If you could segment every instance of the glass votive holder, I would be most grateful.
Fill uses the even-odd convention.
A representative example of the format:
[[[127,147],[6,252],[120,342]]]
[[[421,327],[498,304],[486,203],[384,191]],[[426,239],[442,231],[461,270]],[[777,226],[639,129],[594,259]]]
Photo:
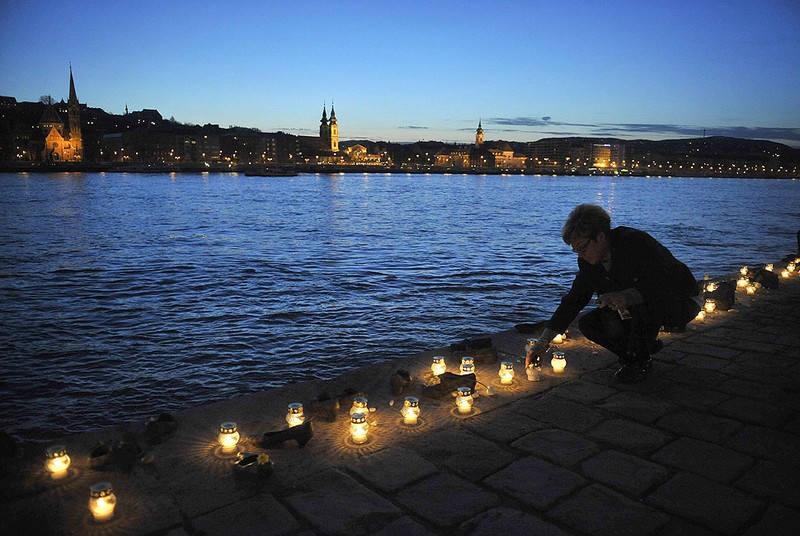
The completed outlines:
[[[304,423],[305,419],[303,403],[294,402],[289,404],[286,416],[286,421],[290,427],[298,426]]]
[[[504,361],[500,363],[500,368],[498,374],[500,378],[500,385],[510,385],[513,383],[514,373],[513,362],[509,361]]]
[[[404,424],[411,425],[417,424],[420,413],[419,400],[417,397],[409,396],[405,398],[403,407],[401,410]]]
[[[438,376],[446,372],[446,364],[444,356],[434,356],[431,366],[431,370],[433,374]]]
[[[559,351],[555,351],[552,355],[551,364],[554,372],[558,374],[563,373],[566,367],[567,363],[564,352]]]
[[[90,487],[89,509],[92,514],[93,518],[96,522],[104,522],[113,518],[117,499],[109,482],[97,482]]]

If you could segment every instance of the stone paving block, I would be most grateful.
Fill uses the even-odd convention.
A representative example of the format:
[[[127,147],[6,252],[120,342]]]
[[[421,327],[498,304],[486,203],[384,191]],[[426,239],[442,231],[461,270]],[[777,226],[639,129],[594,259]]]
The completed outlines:
[[[442,473],[426,479],[402,491],[395,496],[396,500],[414,513],[439,527],[452,527],[461,523],[480,512],[498,504],[500,500],[498,496],[477,486],[471,482],[449,473]]]
[[[794,510],[789,509],[779,505],[774,505],[769,507],[763,516],[749,529],[744,534],[744,536],[768,536],[796,535],[800,526],[800,513]]]
[[[691,438],[681,437],[658,451],[651,457],[652,461],[693,472],[714,480],[726,483],[730,482],[753,464],[753,459],[749,457],[714,444]]]
[[[286,501],[293,510],[322,534],[349,534],[358,535],[369,534],[382,527],[402,514],[396,506],[359,483],[352,478],[336,470],[329,470],[297,483],[297,490],[287,496]]]
[[[349,469],[368,482],[370,486],[384,492],[394,492],[404,487],[410,483],[431,475],[438,471],[437,467],[414,452],[400,447],[396,447],[379,451],[362,457],[357,462],[347,465]]]
[[[786,424],[791,416],[791,413],[780,406],[757,401],[745,398],[736,397],[724,402],[714,409],[714,413],[749,423],[775,428],[779,428]]]
[[[597,407],[635,420],[650,423],[678,408],[675,404],[654,397],[631,392],[623,392],[615,395],[601,402]]]
[[[689,340],[679,342],[674,344],[673,350],[680,351],[690,355],[694,354],[713,357],[725,360],[730,360],[739,355],[743,351],[735,347],[710,345],[704,342],[700,342]]]
[[[742,424],[737,421],[691,410],[681,410],[663,417],[656,422],[656,426],[680,436],[687,436],[717,444],[722,444],[742,428]]]
[[[670,474],[668,470],[664,467],[629,454],[611,450],[606,450],[582,463],[581,470],[586,477],[628,494],[639,497],[653,487],[666,481]]]
[[[512,409],[517,412],[556,427],[575,432],[583,432],[593,427],[604,419],[603,415],[597,411],[584,405],[555,396],[546,396],[539,399],[525,399],[513,404]]]
[[[290,534],[300,528],[298,521],[271,495],[265,494],[249,498],[238,502],[211,513],[199,516],[191,520],[192,530],[207,534],[235,534],[239,536],[277,536]]]
[[[761,460],[752,468],[745,473],[736,483],[738,487],[760,497],[764,497],[776,502],[800,508],[800,465],[796,463],[780,463],[773,461]]]
[[[773,385],[791,390],[800,380],[800,376],[795,368],[788,366],[767,366],[754,360],[740,363],[733,363],[726,367],[723,372],[731,377],[746,378],[757,378],[758,383]]]
[[[503,508],[494,508],[477,516],[473,519],[468,520],[459,527],[458,534],[465,536],[506,535],[504,536],[518,535],[555,536],[568,536],[570,535],[557,527],[534,516],[515,509]]]
[[[610,387],[590,382],[578,380],[575,380],[557,387],[553,391],[554,394],[560,397],[578,402],[591,403],[596,403],[617,393],[618,390]]]
[[[657,536],[717,536],[719,533],[692,523],[677,517],[673,517],[662,529],[658,531]]]
[[[623,419],[610,419],[600,424],[593,430],[586,435],[591,438],[610,445],[641,455],[645,455],[655,451],[670,440],[671,436],[656,428],[644,425],[636,422]]]
[[[725,446],[760,458],[787,460],[796,460],[800,454],[800,446],[795,435],[772,429],[749,425],[741,429],[727,441]]]
[[[676,382],[671,382],[662,389],[650,393],[654,398],[680,406],[701,410],[706,410],[715,406],[732,397],[730,395],[716,390],[708,389],[699,389],[681,384]]]
[[[759,501],[741,492],[690,473],[678,473],[648,497],[647,502],[674,514],[679,515],[724,534],[734,534],[753,518],[762,505]]]
[[[610,534],[619,535],[643,536],[651,534],[667,523],[669,517],[641,503],[633,501],[616,492],[602,486],[596,484],[586,487],[549,510],[547,514],[562,523],[586,534],[602,536]]]
[[[718,385],[716,389],[722,392],[747,398],[760,400],[764,402],[776,402],[782,399],[785,395],[784,390],[778,386],[761,383],[753,379],[731,378]]]
[[[572,466],[597,452],[599,448],[596,444],[570,432],[556,429],[547,429],[533,432],[512,443],[512,447],[526,451],[563,466]]]
[[[705,369],[690,365],[678,365],[666,373],[663,377],[686,385],[707,389],[712,389],[716,386],[727,380],[730,376],[714,370]]]
[[[730,360],[704,355],[688,354],[675,361],[679,364],[679,365],[717,371],[721,371],[730,364]]]
[[[481,413],[465,423],[464,428],[492,441],[507,444],[533,431],[542,429],[545,425],[540,422],[523,415],[514,412],[507,408],[499,408],[493,411]]]
[[[578,475],[533,456],[529,456],[513,463],[505,469],[496,473],[485,479],[484,483],[502,493],[512,496],[521,502],[534,507],[539,510],[543,510],[547,508],[560,498],[565,496],[584,485],[585,480]]]
[[[790,421],[784,426],[783,431],[786,432],[798,435],[800,435],[800,416]]]
[[[416,522],[407,516],[405,516],[391,523],[382,529],[372,534],[371,536],[435,536],[435,534],[422,525]]]
[[[471,480],[478,481],[507,465],[517,458],[514,454],[503,449],[497,444],[465,430],[457,429],[440,429],[434,434],[422,435],[405,446],[412,449],[421,457],[436,465],[442,465]]]

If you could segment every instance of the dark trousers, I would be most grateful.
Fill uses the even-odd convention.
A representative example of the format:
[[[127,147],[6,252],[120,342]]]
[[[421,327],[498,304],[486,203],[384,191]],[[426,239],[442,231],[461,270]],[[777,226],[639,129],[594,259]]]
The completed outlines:
[[[652,305],[642,304],[631,308],[632,319],[623,320],[617,312],[607,307],[595,309],[583,315],[579,321],[579,329],[586,338],[606,348],[625,361],[633,357],[644,359],[650,354],[662,326],[683,326],[689,323],[697,314],[700,308],[695,301],[688,297]]]

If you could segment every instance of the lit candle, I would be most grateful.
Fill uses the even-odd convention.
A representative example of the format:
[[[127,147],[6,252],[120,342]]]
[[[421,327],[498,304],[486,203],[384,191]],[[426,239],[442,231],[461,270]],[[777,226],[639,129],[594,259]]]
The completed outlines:
[[[754,285],[750,284],[748,284],[746,288],[746,291],[748,295],[752,295],[755,294],[756,288]]]
[[[697,314],[695,319],[699,321],[703,321],[705,319],[706,313],[704,310],[700,310]]]
[[[555,344],[562,344],[564,341],[565,335],[563,334],[556,334],[552,341]]]
[[[749,270],[748,266],[746,265],[740,269],[740,274],[741,274],[745,276],[748,274]]]
[[[404,424],[412,425],[417,424],[419,415],[420,415],[419,400],[417,397],[409,396],[405,398],[403,409],[401,409]]]
[[[773,263],[769,263],[765,265],[765,270],[768,271],[773,272],[774,270],[774,265]]]
[[[443,374],[446,370],[446,364],[444,356],[435,356],[431,365],[431,369],[434,375],[438,375]]]
[[[367,441],[368,435],[369,425],[366,420],[366,414],[359,412],[351,414],[350,434],[352,439],[355,444],[362,444]]]
[[[349,412],[351,416],[356,413],[361,413],[365,415],[369,413],[368,403],[368,399],[364,397],[353,397],[353,404]]]
[[[469,356],[463,356],[460,368],[461,375],[475,372],[474,371],[474,358]],[[469,368],[469,370],[466,369]]]
[[[782,269],[781,275],[783,278],[787,278],[790,276],[790,272],[786,269],[784,269],[783,271]]]
[[[792,262],[787,265],[786,269],[791,273],[795,272],[796,268],[796,263],[794,262]]]
[[[714,282],[710,282],[706,287],[706,291],[710,293],[715,292],[717,289],[718,288],[716,283]]]
[[[60,479],[67,475],[67,471],[70,466],[71,460],[66,451],[66,448],[62,445],[55,445],[48,448],[46,452],[46,460],[45,467],[53,479]]]
[[[459,413],[464,414],[468,414],[472,412],[473,401],[474,401],[472,394],[472,389],[468,387],[459,387],[457,390],[457,395],[455,401],[457,408]]]
[[[513,363],[509,361],[502,361],[500,367],[499,371],[500,383],[503,385],[508,385],[512,384],[514,375]]]
[[[101,522],[109,520],[113,518],[117,500],[110,483],[106,482],[98,482],[90,487],[90,491],[89,508],[95,521]]]
[[[304,413],[304,409],[302,403],[295,402],[288,405],[288,409],[286,417],[286,420],[290,428],[304,423],[305,418]]]
[[[222,448],[223,452],[231,452],[235,450],[240,438],[240,435],[237,429],[237,426],[235,422],[225,422],[220,425],[219,430],[218,441]]]
[[[552,356],[551,363],[554,372],[559,374],[563,372],[567,364],[564,352],[554,351]]]
[[[716,302],[713,300],[706,300],[704,307],[706,312],[709,313],[715,311],[716,307]]]
[[[748,278],[744,277],[741,278],[737,280],[737,287],[740,288],[746,288],[749,283],[749,282]]]

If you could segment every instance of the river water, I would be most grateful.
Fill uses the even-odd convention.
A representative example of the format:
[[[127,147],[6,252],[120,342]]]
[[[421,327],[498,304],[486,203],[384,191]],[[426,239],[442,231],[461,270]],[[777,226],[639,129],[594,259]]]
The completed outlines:
[[[576,256],[559,240],[562,223],[576,203],[601,203],[612,215],[612,224],[635,226],[651,233],[691,267],[696,277],[733,274],[741,265],[775,261],[796,250],[795,234],[800,227],[800,180],[351,174],[267,178],[228,174],[85,174],[0,174],[0,315],[1,428],[22,440],[43,441],[60,434],[111,425],[312,378],[327,378],[368,363],[410,355],[477,335],[509,329],[516,323],[545,320],[571,281]]]

